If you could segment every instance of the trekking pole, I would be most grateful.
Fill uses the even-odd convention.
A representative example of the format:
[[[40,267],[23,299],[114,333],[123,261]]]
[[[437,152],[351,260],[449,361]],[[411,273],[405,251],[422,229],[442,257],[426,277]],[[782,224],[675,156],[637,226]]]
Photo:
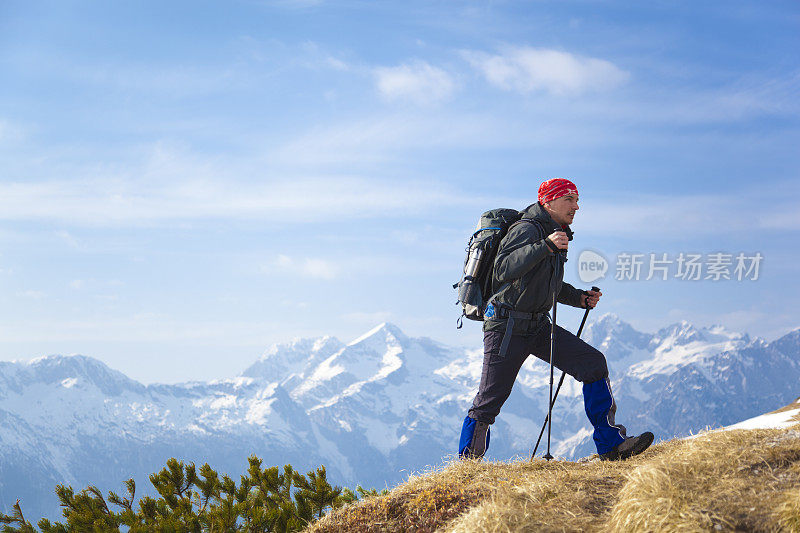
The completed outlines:
[[[531,457],[531,461],[534,459],[543,435],[545,427],[549,423],[553,407],[565,378],[566,373],[562,371],[560,379],[554,395],[552,395],[550,406],[541,430]],[[589,313],[592,308],[587,306],[578,330],[575,337],[580,338]],[[593,286],[592,291],[600,291],[599,287]],[[555,304],[554,306],[554,323],[555,321]],[[552,338],[551,340],[551,351],[552,349]],[[550,435],[548,433],[548,441]],[[548,456],[549,454],[549,446],[548,448]]]
[[[553,297],[553,315],[551,325],[550,352],[550,357],[549,406],[547,419],[548,425],[547,451],[544,457],[548,462],[553,458],[550,453],[552,409],[553,405],[553,385],[554,367],[553,363],[555,330],[557,305],[556,294],[554,290]]]

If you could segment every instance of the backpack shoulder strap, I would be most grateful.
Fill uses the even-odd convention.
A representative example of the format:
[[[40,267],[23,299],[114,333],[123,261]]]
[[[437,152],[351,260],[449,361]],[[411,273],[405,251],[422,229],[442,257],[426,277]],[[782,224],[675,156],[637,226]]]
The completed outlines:
[[[542,233],[543,237],[547,236],[544,228],[542,224],[538,221],[534,219],[528,218],[522,218],[515,222],[509,227],[509,232],[512,227],[518,224],[523,223],[529,223],[534,225],[538,227],[538,228]]]

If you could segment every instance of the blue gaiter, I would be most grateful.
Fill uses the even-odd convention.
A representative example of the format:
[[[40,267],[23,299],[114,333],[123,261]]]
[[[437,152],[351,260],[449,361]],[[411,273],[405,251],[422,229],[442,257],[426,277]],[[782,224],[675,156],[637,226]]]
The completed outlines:
[[[616,410],[616,405],[612,395],[608,378],[589,383],[583,383],[583,394],[586,414],[594,428],[593,438],[599,455],[605,454],[624,441],[626,437],[624,427],[616,424],[614,418]]]

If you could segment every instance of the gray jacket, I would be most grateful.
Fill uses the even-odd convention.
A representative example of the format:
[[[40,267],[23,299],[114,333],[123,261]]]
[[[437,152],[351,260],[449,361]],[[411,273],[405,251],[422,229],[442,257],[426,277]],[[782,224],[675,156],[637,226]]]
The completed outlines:
[[[552,252],[543,239],[555,231],[565,231],[572,241],[572,232],[568,226],[561,228],[538,202],[525,209],[521,220],[513,225],[500,243],[493,269],[492,287],[493,293],[491,301],[519,312],[542,314],[548,313],[552,306],[553,294],[557,293],[557,302],[580,308],[582,291],[563,281],[565,254]],[[543,322],[517,319],[513,326],[513,334],[532,334],[538,332]],[[506,319],[484,319],[484,331],[505,331]]]

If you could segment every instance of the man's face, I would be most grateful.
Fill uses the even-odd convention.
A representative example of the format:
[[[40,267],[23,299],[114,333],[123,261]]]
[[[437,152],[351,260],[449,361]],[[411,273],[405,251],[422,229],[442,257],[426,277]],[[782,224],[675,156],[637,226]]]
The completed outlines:
[[[544,204],[548,212],[554,220],[556,222],[562,225],[572,224],[576,212],[579,208],[578,203],[578,194],[570,194],[558,198],[550,202]]]

